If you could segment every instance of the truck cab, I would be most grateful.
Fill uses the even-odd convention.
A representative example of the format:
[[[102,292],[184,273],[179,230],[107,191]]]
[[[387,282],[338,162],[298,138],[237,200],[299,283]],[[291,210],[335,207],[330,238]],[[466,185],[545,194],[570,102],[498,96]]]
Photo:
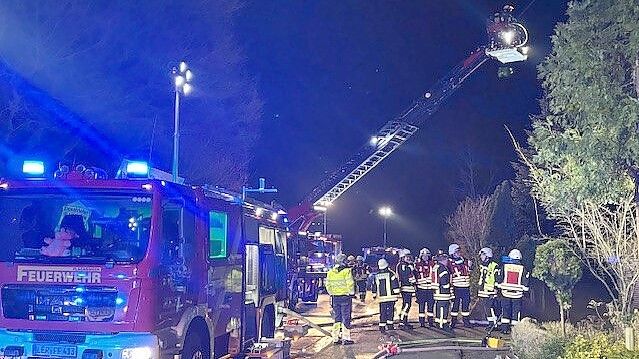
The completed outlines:
[[[112,358],[117,359],[210,358],[238,354],[262,337],[273,337],[277,307],[286,299],[286,236],[285,215],[272,206],[249,200],[225,189],[185,185],[148,177],[108,179],[82,167],[55,178],[0,180],[0,231],[3,241],[0,251],[0,357],[21,358]]]

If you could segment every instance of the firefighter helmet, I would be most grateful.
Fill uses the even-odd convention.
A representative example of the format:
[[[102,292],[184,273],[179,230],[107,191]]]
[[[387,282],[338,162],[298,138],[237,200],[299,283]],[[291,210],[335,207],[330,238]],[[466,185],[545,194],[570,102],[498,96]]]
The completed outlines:
[[[335,263],[339,265],[343,265],[346,261],[347,257],[345,254],[338,254],[335,259]]]
[[[426,257],[426,258],[431,256],[431,251],[427,248],[422,248],[419,254],[420,258],[422,258]]]
[[[480,250],[479,254],[482,255],[482,254],[488,257],[493,257],[493,253],[491,248],[487,247],[485,247]]]
[[[363,256],[357,256],[356,259],[356,261],[364,261],[364,260]]]
[[[353,255],[349,255],[347,258],[348,263],[349,262],[351,262],[355,261],[355,257]]]
[[[387,260],[383,258],[378,260],[378,268],[381,270],[385,269],[389,267],[389,264]]]
[[[519,249],[514,249],[510,251],[508,257],[514,260],[520,260],[522,259],[522,255]]]
[[[460,250],[460,246],[458,244],[454,243],[450,245],[448,249],[448,254],[452,256],[455,252]]]

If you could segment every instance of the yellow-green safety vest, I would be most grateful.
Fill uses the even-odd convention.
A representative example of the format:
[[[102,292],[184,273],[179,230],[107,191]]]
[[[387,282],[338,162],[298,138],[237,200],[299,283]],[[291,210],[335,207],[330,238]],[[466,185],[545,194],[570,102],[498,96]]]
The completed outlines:
[[[338,271],[338,267],[334,267],[327,273],[326,284],[326,288],[328,292],[331,296],[343,296],[350,295],[354,294],[355,283],[351,272],[351,268],[343,268]]]

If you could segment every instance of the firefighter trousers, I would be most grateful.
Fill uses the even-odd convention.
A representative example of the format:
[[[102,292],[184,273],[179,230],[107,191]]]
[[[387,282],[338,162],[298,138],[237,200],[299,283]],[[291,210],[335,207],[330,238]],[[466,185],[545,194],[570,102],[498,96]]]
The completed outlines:
[[[418,288],[416,292],[416,300],[418,304],[419,310],[419,317],[420,325],[424,326],[427,316],[429,323],[432,323],[432,319],[434,314],[434,296],[433,290],[427,289],[420,289]]]
[[[482,305],[485,315],[485,316],[490,325],[494,325],[497,321],[501,313],[501,304],[499,299],[495,295],[490,297],[480,297],[481,307]]]
[[[511,325],[517,324],[521,320],[522,298],[516,298],[518,299],[502,297],[501,298],[502,314],[501,325],[501,329],[506,332],[510,330]]]
[[[341,323],[345,329],[351,329],[352,298],[351,296],[332,296],[332,303],[335,323]]]
[[[400,314],[400,321],[401,321],[406,324],[408,321],[408,315],[412,305],[412,302],[413,292],[402,291],[401,293],[402,299],[402,308]]]
[[[367,290],[367,281],[365,280],[357,280],[356,283],[359,296],[359,297],[362,302],[365,301]]]
[[[448,317],[450,305],[450,300],[435,300],[435,307],[434,320],[438,327],[442,329],[446,328],[448,324]]]
[[[455,295],[452,306],[451,311],[452,327],[456,324],[458,316],[460,311],[465,323],[468,323],[470,314],[470,288],[464,287],[455,287],[454,290]]]
[[[387,326],[392,327],[394,323],[395,301],[388,301],[386,302],[380,302],[379,305],[380,319],[379,324],[380,328],[387,328]]]

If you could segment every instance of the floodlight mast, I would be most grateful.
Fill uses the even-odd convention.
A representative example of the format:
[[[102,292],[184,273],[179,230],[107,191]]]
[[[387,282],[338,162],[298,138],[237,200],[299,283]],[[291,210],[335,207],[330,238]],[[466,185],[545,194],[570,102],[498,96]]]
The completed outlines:
[[[526,60],[528,51],[528,33],[525,27],[518,22],[512,13],[514,8],[508,5],[489,19],[487,28],[488,42],[473,52],[464,60],[438,81],[435,85],[416,100],[404,111],[395,118],[389,121],[356,153],[338,169],[320,182],[297,206],[289,210],[292,229],[300,231],[307,231],[313,220],[323,213],[313,209],[319,205],[324,207],[331,204],[358,181],[410,138],[428,118],[438,110],[441,106],[462,84],[467,78],[492,57],[502,63],[508,63]]]

